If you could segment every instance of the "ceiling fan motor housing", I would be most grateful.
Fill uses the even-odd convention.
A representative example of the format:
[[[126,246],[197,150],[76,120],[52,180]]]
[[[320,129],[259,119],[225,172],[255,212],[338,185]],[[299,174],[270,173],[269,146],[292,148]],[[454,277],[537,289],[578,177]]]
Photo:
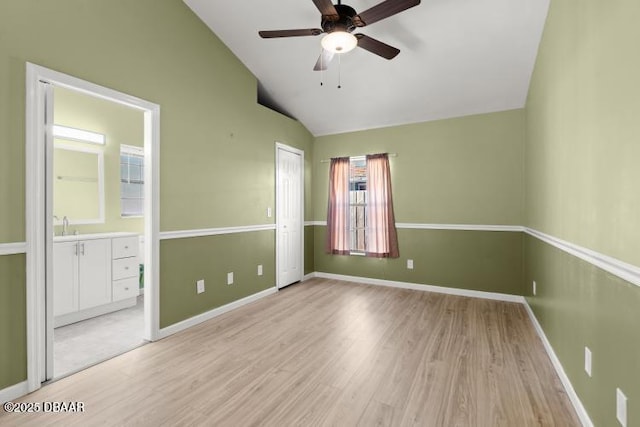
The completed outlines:
[[[339,4],[334,6],[340,17],[336,20],[328,16],[322,16],[321,27],[325,33],[330,33],[336,31],[344,31],[350,33],[355,30],[356,26],[353,19],[357,14],[353,8],[347,5]]]

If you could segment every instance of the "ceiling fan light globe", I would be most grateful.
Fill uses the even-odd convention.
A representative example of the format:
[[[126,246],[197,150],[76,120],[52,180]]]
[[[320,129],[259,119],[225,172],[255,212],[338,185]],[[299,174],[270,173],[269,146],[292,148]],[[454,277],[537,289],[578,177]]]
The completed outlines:
[[[350,51],[354,49],[357,45],[357,39],[354,35],[344,31],[335,31],[325,35],[321,41],[322,47],[326,50],[336,53],[345,53]]]

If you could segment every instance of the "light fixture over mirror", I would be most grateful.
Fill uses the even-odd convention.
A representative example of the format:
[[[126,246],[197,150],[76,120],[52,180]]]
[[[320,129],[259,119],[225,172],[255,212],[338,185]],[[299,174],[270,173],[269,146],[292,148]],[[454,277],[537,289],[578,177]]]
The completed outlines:
[[[344,31],[335,31],[325,35],[321,41],[322,47],[326,50],[335,53],[344,53],[348,52],[352,50],[356,47],[358,42],[356,37],[352,34]]]
[[[106,141],[105,135],[95,132],[59,125],[53,124],[53,136],[56,138],[85,142],[97,144],[104,145]]]

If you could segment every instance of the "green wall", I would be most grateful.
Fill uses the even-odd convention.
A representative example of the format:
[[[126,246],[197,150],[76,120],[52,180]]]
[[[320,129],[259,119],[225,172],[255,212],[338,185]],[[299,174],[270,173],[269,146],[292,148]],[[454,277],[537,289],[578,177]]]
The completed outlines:
[[[554,0],[551,5],[526,105],[527,144],[526,149],[526,223],[531,227],[635,265],[640,265],[640,223],[637,219],[640,211],[640,193],[637,189],[640,178],[639,158],[640,112],[640,57],[637,53],[637,41],[640,37],[640,26],[636,24],[640,15],[640,2],[629,0],[585,0],[578,3],[566,0]]]
[[[362,155],[383,152],[396,153],[397,157],[390,157],[396,223],[413,223],[517,225],[522,224],[523,185],[524,110],[513,110],[504,112],[487,114],[320,137],[314,143],[314,173],[313,177],[314,219],[324,221],[326,216],[329,164],[320,161],[334,157]],[[460,231],[453,230],[398,230],[400,259],[375,260],[356,256],[332,256],[324,253],[326,227],[316,225],[314,263],[317,271],[398,281],[513,294],[522,294],[522,237],[519,232]],[[406,259],[414,259],[414,270],[406,269]]]
[[[315,270],[314,253],[315,241],[314,230],[314,226],[304,226],[304,241],[305,245],[304,252],[304,275],[317,271]]]
[[[527,226],[640,267],[640,193],[637,188],[640,181],[640,169],[637,165],[640,154],[640,84],[640,57],[638,53],[640,3],[632,0],[586,1],[553,0],[551,4],[526,104],[526,192],[525,217]],[[640,287],[635,286],[527,236],[525,287],[530,290],[532,280],[536,280],[540,294],[528,299],[595,426],[618,426],[615,416],[615,388],[620,387],[628,398],[628,426],[640,425]],[[584,372],[584,346],[589,346],[593,353],[593,377],[589,379]]]
[[[326,227],[317,225],[315,240],[315,266],[317,271],[338,274],[464,289],[522,295],[522,273],[523,269],[522,248],[522,232],[512,232],[440,230],[420,230],[398,229],[398,237],[402,256],[397,259],[382,259],[359,256],[337,256],[324,253]],[[414,269],[410,270],[406,268],[406,259],[414,259]]]
[[[78,230],[81,234],[120,231],[127,231],[143,233],[144,225],[144,218],[121,218],[120,193],[120,145],[143,147],[143,129],[144,121],[143,112],[135,109],[60,87],[54,87],[54,124],[100,133],[106,135],[106,142],[104,146],[60,139],[56,139],[54,143],[61,143],[80,148],[84,147],[101,150],[104,155],[105,205],[105,222],[101,224],[81,225],[71,225],[70,230]],[[58,200],[59,194],[54,190],[54,213],[60,218],[67,213],[63,211],[56,212],[55,206],[60,202],[64,207],[70,204],[75,205],[84,203],[84,199],[80,197],[75,197],[71,200]],[[61,227],[56,227],[56,233],[61,233]],[[55,180],[54,185],[58,185],[60,181]],[[58,165],[54,162],[54,168]]]
[[[274,218],[267,218],[266,207],[275,208],[275,140],[305,150],[307,196],[311,192],[312,136],[301,124],[257,104],[257,83],[255,78],[215,35],[179,0],[96,0],[59,0],[52,2],[33,0],[8,0],[0,2],[0,201],[0,243],[25,241],[25,63],[30,62],[159,104],[161,109],[160,176],[160,230],[165,231],[274,223]],[[162,273],[160,291],[162,304],[160,316],[164,326],[273,285],[273,244],[265,244],[274,234],[261,232],[210,238],[206,237],[162,242],[160,252]],[[0,388],[26,379],[25,336],[25,301],[24,256],[0,256],[0,284],[4,293],[6,278],[13,277],[11,298],[0,300],[3,325],[12,324],[12,337],[0,336]],[[236,271],[238,285],[218,292],[212,266],[215,262],[220,271]],[[246,263],[238,250],[235,257],[196,256],[203,247],[211,254],[223,254],[226,247],[254,246]],[[245,272],[254,271],[257,260],[264,261],[265,275],[249,285],[245,281]],[[205,278],[214,287],[196,299],[194,278]],[[170,257],[176,247],[192,255],[187,267],[182,256]],[[311,198],[305,197],[307,220],[312,217]]]
[[[26,353],[26,309],[25,270],[25,254],[0,256],[0,390],[26,379],[27,366]]]
[[[314,142],[314,173],[313,180],[314,220],[326,220],[329,164],[320,161],[334,157],[353,156],[385,152],[398,154],[390,160],[396,221],[403,223],[431,223],[521,225],[523,202],[523,175],[524,113],[522,109],[503,112],[479,115],[320,137]]]
[[[161,328],[242,298],[273,287],[275,283],[275,231],[261,231],[257,232],[221,235],[195,238],[164,240],[161,243],[160,275],[162,282],[160,293],[160,324]],[[204,279],[206,291],[202,294],[195,294],[193,285],[200,279]],[[227,275],[230,271],[234,273],[234,283],[227,286]],[[257,276],[257,265],[263,265],[263,276]]]
[[[638,425],[640,418],[640,408],[637,404],[640,393],[640,334],[639,321],[640,293],[638,287],[600,269],[595,266],[530,236],[525,236],[525,281],[528,285],[527,299],[540,323],[574,388],[596,426],[617,426],[615,410],[615,389],[620,387],[628,398],[628,426]],[[593,358],[591,379],[584,370],[584,346],[591,348]],[[531,296],[530,286],[534,279],[537,285],[537,296]]]

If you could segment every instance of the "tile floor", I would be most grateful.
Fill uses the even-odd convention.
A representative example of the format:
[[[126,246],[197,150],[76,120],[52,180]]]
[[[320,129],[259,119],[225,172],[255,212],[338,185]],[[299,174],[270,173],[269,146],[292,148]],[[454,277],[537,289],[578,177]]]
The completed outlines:
[[[147,342],[143,340],[144,316],[143,295],[138,297],[136,306],[54,329],[54,379],[60,378],[106,360],[140,346]]]

